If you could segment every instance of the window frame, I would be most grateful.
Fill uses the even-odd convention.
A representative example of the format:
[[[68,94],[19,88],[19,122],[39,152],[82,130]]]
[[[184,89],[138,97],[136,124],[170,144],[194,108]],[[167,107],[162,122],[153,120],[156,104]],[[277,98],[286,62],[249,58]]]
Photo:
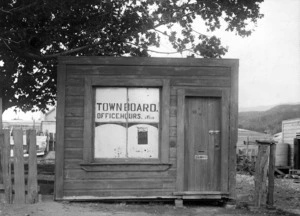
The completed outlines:
[[[83,145],[83,163],[81,163],[82,170],[91,171],[146,171],[161,171],[169,169],[171,165],[169,162],[169,119],[170,97],[170,81],[167,79],[139,79],[125,78],[115,79],[99,77],[85,77],[84,118]],[[116,158],[94,159],[94,139],[95,121],[94,117],[95,113],[95,89],[98,87],[125,87],[129,88],[133,87],[150,88],[159,88],[160,90],[159,139],[158,146],[159,144],[159,157],[154,159],[140,158]]]

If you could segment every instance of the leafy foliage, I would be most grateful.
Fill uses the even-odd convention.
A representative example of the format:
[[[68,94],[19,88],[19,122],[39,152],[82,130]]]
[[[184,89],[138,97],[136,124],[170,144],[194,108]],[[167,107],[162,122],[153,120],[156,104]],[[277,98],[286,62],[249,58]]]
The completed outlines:
[[[276,133],[281,132],[282,122],[284,120],[286,120],[296,118],[300,118],[300,104],[296,105],[280,105],[266,111],[260,111],[262,112],[257,111],[255,112],[243,112],[239,113],[239,128],[241,128],[255,131],[260,132],[267,132],[271,134],[275,134]]]
[[[263,16],[259,11],[259,4],[264,0],[187,0],[183,1],[171,0],[120,0],[116,1],[108,0],[15,0],[0,1],[0,87],[0,94],[3,98],[4,109],[13,106],[19,106],[24,112],[33,108],[45,110],[48,105],[55,105],[56,89],[56,72],[57,57],[65,55],[84,56],[82,55],[109,56],[150,56],[152,46],[159,47],[161,37],[167,37],[176,52],[183,52],[187,50],[194,56],[201,56],[205,58],[218,58],[226,53],[227,49],[222,46],[219,38],[198,33],[192,28],[198,24],[194,22],[200,17],[204,21],[208,31],[213,31],[220,28],[223,23],[228,31],[232,31],[241,36],[249,36],[253,30],[250,24],[254,24]]]

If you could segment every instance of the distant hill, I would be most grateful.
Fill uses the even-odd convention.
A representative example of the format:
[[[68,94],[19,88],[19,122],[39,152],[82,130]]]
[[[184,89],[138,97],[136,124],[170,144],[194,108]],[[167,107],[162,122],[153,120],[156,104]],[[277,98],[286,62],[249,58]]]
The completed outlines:
[[[256,111],[240,112],[239,115],[239,119],[238,124],[240,129],[241,128],[260,132],[267,132],[273,134],[277,133],[281,131],[281,124],[283,120],[291,119],[296,118],[300,118],[300,104],[296,104],[292,105],[279,105],[265,111]]]
[[[280,104],[273,104],[275,105],[263,106],[247,107],[239,107],[239,111],[242,112],[246,112],[261,111],[265,111],[270,109]]]

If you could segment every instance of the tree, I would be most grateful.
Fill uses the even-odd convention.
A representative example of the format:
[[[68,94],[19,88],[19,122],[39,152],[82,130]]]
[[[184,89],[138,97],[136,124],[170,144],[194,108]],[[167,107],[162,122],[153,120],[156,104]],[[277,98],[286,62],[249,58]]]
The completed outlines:
[[[110,0],[17,0],[4,0],[0,4],[0,94],[3,98],[3,110],[13,106],[19,107],[24,111],[35,109],[45,110],[48,105],[55,105],[56,89],[57,57],[66,55],[81,56],[85,55],[108,56],[150,56],[152,46],[159,47],[161,37],[167,37],[172,45],[176,52],[183,52],[187,50],[194,56],[201,56],[205,58],[219,58],[227,52],[227,48],[223,47],[219,38],[214,36],[210,37],[195,31],[193,22],[199,17],[204,21],[209,32],[220,28],[224,23],[227,31],[233,31],[242,37],[250,35],[253,30],[250,26],[264,16],[259,12],[261,0],[185,0],[181,1],[175,0],[120,0],[116,1]]]

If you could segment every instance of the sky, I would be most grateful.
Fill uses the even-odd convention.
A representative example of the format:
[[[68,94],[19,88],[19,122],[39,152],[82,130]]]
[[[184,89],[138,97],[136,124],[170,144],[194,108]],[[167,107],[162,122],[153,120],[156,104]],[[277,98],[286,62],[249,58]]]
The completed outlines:
[[[265,0],[261,5],[261,12],[265,17],[259,20],[254,32],[248,37],[241,37],[232,32],[226,32],[223,28],[214,33],[210,33],[204,32],[204,34],[212,35],[216,35],[221,38],[223,46],[228,46],[229,52],[222,58],[232,58],[239,59],[239,109],[243,111],[250,110],[264,110],[279,104],[291,104],[300,103],[300,0]],[[173,50],[164,43],[162,49],[170,52]],[[203,25],[199,22],[197,31],[203,33]],[[161,56],[158,53],[154,56]],[[177,55],[168,55],[174,57]]]
[[[244,38],[237,36],[233,33],[222,30],[215,32],[217,36],[221,37],[223,45],[229,47],[229,52],[222,58],[235,58],[239,59],[239,109],[244,110],[259,109],[258,106],[262,110],[280,104],[291,104],[300,103],[300,0],[265,0],[261,5],[261,12],[265,16],[257,22],[257,26],[251,36]],[[25,115],[21,112],[17,114],[21,118],[29,120],[33,118],[38,119],[40,114],[30,114]],[[16,114],[11,110],[3,114],[3,120],[12,118]],[[171,47],[163,42],[160,51],[172,51]],[[153,57],[168,56],[168,55],[151,54]]]
[[[261,12],[265,15],[263,19],[259,20],[258,25],[255,31],[250,37],[246,38],[237,37],[232,34],[224,34],[223,38],[224,43],[228,43],[229,51],[225,57],[228,58],[239,58],[240,62],[239,75],[240,75],[239,84],[239,104],[240,108],[260,106],[269,106],[286,103],[300,103],[300,0],[266,0],[261,6]]]

